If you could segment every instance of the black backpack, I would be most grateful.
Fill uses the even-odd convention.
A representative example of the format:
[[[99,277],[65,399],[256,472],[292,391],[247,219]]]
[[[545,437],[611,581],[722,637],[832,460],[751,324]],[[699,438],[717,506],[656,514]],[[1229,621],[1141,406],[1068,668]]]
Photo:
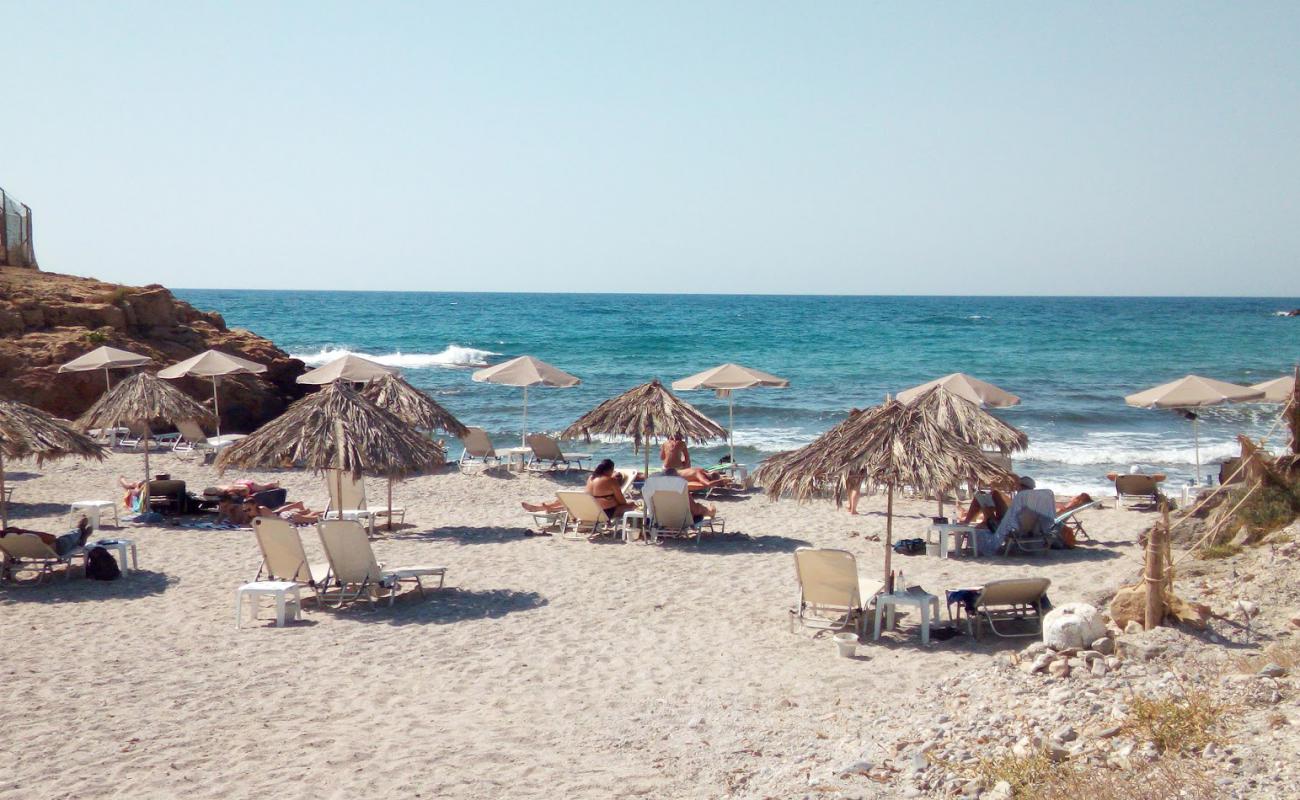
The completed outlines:
[[[85,574],[87,578],[103,581],[110,581],[118,579],[122,573],[114,557],[106,548],[97,546],[91,548],[87,551],[86,558]]]

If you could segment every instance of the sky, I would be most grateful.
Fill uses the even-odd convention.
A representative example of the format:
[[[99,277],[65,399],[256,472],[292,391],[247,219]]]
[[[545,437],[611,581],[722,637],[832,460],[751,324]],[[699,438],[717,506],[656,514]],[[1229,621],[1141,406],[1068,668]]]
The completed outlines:
[[[0,114],[0,186],[34,208],[35,247],[43,269],[126,283],[212,288],[896,294],[1300,295],[1300,3],[1110,3],[418,2],[40,3],[0,1],[5,36]]]

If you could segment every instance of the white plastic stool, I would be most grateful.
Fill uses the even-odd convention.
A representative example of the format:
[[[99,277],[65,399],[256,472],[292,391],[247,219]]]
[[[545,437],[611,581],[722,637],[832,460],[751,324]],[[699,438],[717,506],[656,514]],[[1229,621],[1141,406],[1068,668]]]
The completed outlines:
[[[295,620],[301,619],[301,605],[299,593],[299,584],[287,581],[259,581],[246,584],[237,589],[235,614],[237,628],[241,627],[242,606],[244,597],[248,596],[251,602],[250,622],[257,619],[259,597],[272,596],[276,603],[276,627],[285,626],[286,615]]]
[[[93,531],[98,530],[101,524],[101,515],[104,509],[112,509],[115,528],[120,528],[116,503],[112,501],[98,500],[83,500],[72,503],[70,507],[69,515],[75,514],[79,511],[84,513]]]
[[[102,539],[87,543],[84,548],[98,547],[111,548],[116,550],[121,571],[125,574],[132,569],[138,570],[138,555],[135,543],[132,539],[118,538]],[[128,568],[128,550],[130,557],[130,564]]]
[[[879,640],[881,632],[882,613],[887,613],[886,628],[893,629],[895,625],[895,606],[900,605],[915,605],[920,611],[922,625],[921,636],[922,644],[928,644],[932,614],[934,619],[939,619],[939,601],[937,596],[920,592],[900,592],[893,594],[882,594],[876,597],[876,605],[874,621],[874,639]]]
[[[625,513],[622,519],[622,534],[625,543],[630,543],[634,538],[643,539],[647,539],[649,535],[646,514],[643,510],[633,510]],[[635,538],[633,534],[634,525],[638,533]]]

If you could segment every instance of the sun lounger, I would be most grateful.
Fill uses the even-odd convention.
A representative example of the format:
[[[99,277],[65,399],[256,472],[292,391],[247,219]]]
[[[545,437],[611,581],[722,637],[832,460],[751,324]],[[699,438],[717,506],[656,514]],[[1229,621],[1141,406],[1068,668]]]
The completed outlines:
[[[1057,514],[1052,523],[1048,537],[1064,542],[1061,532],[1068,527],[1072,529],[1076,540],[1083,538],[1091,538],[1087,533],[1081,520],[1076,516],[1083,511],[1101,507],[1104,503],[1100,500],[1094,500],[1071,509],[1066,510]]]
[[[648,516],[648,525],[652,539],[662,536],[681,538],[696,538],[697,544],[705,529],[712,533],[725,531],[725,522],[722,518],[704,517],[697,523],[691,511],[689,495],[685,490],[674,491],[660,489],[651,492],[646,498],[646,508]]]
[[[368,507],[363,477],[355,477],[349,472],[344,472],[340,475],[338,470],[325,470],[325,480],[330,500],[324,515],[324,519],[352,519],[366,522],[373,534],[375,518],[390,518],[389,510],[385,507],[374,509]],[[404,508],[395,507],[391,509],[391,517],[396,518],[399,523],[404,523]]]
[[[1046,603],[1046,593],[1051,581],[1046,578],[1020,578],[994,581],[984,585],[968,606],[962,606],[967,612],[968,631],[973,638],[978,638],[984,622],[998,636],[1008,638],[1039,635]],[[1005,633],[997,627],[999,623],[1004,624],[1014,620],[1033,620],[1037,623],[1032,630],[1022,633]]]
[[[864,582],[858,571],[855,555],[845,550],[799,547],[794,555],[799,590],[798,605],[789,611],[792,631],[796,621],[809,628],[856,632],[861,636],[864,632],[866,610],[881,588],[880,583]]]
[[[377,562],[365,531],[358,522],[347,520],[332,520],[318,523],[317,528],[329,565],[329,573],[322,589],[317,590],[321,603],[333,599],[338,607],[365,597],[373,605],[376,596],[386,593],[391,607],[401,582],[414,582],[421,595],[425,593],[421,577],[434,576],[439,577],[439,589],[444,584],[446,568],[441,566],[415,566],[396,568],[387,568]]]
[[[1159,484],[1164,478],[1153,475],[1139,474],[1126,474],[1115,476],[1115,508],[1119,509],[1121,502],[1127,503],[1136,502],[1153,505],[1158,504],[1160,497]]]
[[[86,554],[84,548],[78,547],[61,556],[45,540],[33,533],[8,533],[0,538],[0,583],[14,580],[15,574],[26,569],[37,569],[39,573],[36,583],[40,583],[52,575],[55,567],[63,565],[65,580],[70,578],[74,560],[80,557],[84,569]]]
[[[556,440],[544,434],[535,433],[528,436],[526,441],[532,453],[525,468],[531,471],[549,471],[562,467],[566,470],[575,464],[581,470],[583,461],[589,461],[593,458],[591,454],[579,453],[566,454],[562,452]]]
[[[501,459],[497,454],[485,430],[481,428],[471,427],[465,436],[460,438],[464,448],[458,463],[462,468],[471,463],[478,462],[485,466],[494,466],[501,463]]]
[[[310,564],[297,527],[288,521],[277,517],[255,517],[252,524],[258,544],[263,556],[263,561],[254,580],[287,581],[302,584],[314,589],[325,584],[329,575],[329,564]]]
[[[592,539],[603,535],[616,533],[617,520],[613,520],[591,495],[584,491],[558,491],[555,496],[564,505],[567,516],[565,527],[562,533],[563,538],[573,540]]]
[[[1056,515],[1055,497],[1050,489],[1025,489],[1015,494],[1007,511],[992,534],[976,530],[980,553],[1009,553],[1013,548],[1026,552],[1036,552],[1048,549],[1050,545],[1046,537],[1052,521]]]

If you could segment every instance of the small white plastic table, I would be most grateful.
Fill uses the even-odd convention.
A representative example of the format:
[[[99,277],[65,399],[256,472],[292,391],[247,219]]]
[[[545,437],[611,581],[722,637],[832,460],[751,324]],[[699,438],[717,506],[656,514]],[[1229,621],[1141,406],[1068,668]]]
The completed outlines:
[[[350,509],[341,511],[326,511],[323,518],[327,520],[340,519],[350,521],[356,521],[366,526],[368,530],[368,535],[371,539],[375,538],[375,522],[376,512],[368,509]]]
[[[246,584],[237,589],[235,614],[237,628],[241,627],[242,608],[244,598],[248,597],[251,603],[250,614],[250,622],[257,619],[259,601],[262,596],[271,596],[276,601],[276,627],[285,626],[286,615],[295,620],[301,619],[301,604],[298,583],[286,581],[259,581]]]
[[[136,546],[133,540],[122,538],[112,538],[110,539],[101,539],[85,544],[86,551],[95,546],[117,550],[118,556],[117,560],[124,575],[132,569],[138,570],[138,555]],[[130,563],[128,567],[128,551],[130,556]]]
[[[646,514],[644,510],[634,510],[624,513],[622,520],[622,533],[624,542],[629,543],[636,539],[648,539],[649,533]],[[637,536],[633,535],[635,526]]]
[[[527,461],[528,456],[534,451],[529,447],[512,447],[498,450],[497,453],[507,465],[507,469],[518,472],[525,472]]]
[[[920,610],[921,620],[921,644],[929,644],[930,620],[939,618],[939,597],[923,592],[897,592],[892,594],[881,594],[876,597],[876,604],[873,640],[879,640],[881,632],[882,613],[887,613],[886,628],[892,630],[895,626],[895,606],[900,605],[914,605]]]
[[[970,540],[973,555],[978,557],[978,542],[975,533],[977,527],[969,525],[945,523],[935,523],[927,532],[927,544],[930,544],[931,534],[938,532],[938,542],[939,558],[949,558],[954,549],[951,544],[950,539],[964,535]]]
[[[114,523],[114,527],[120,527],[116,503],[108,500],[83,500],[74,502],[70,506],[69,516],[80,512],[84,513],[93,531],[98,529],[101,525],[101,514],[106,509],[112,509]]]

